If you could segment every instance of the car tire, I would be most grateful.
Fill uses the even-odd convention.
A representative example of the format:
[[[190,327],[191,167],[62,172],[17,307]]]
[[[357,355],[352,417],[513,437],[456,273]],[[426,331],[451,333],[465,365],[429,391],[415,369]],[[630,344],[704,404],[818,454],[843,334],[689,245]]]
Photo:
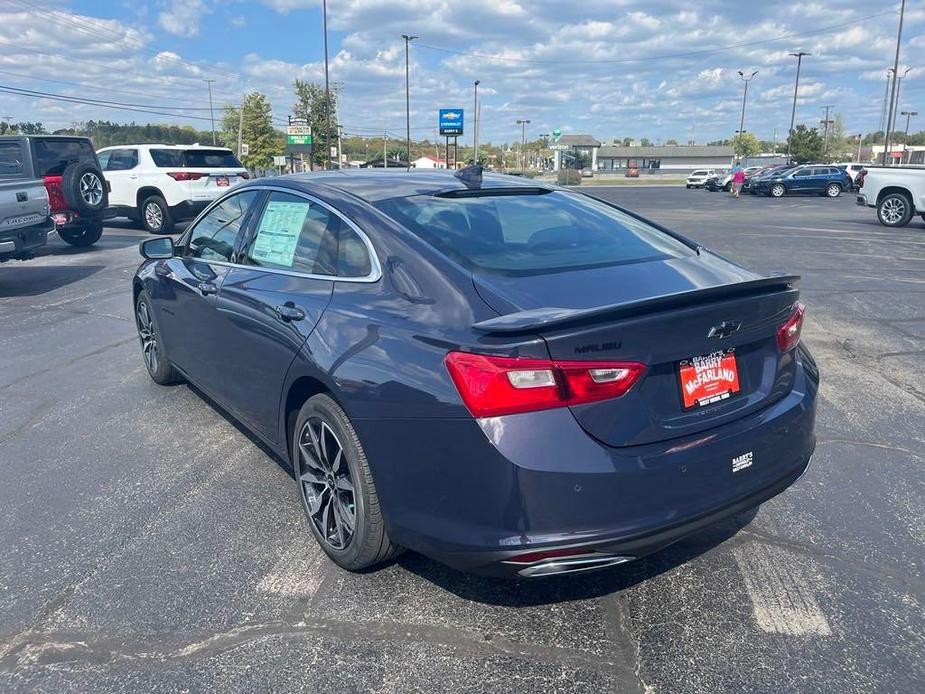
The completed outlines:
[[[690,184],[686,184],[686,189],[690,189],[691,187],[691,185]]]
[[[63,170],[61,185],[62,193],[69,208],[77,212],[80,216],[88,217],[97,215],[108,207],[108,188],[107,183],[100,169],[94,164],[90,162],[75,162],[70,164]]]
[[[726,192],[730,192],[731,190],[732,184],[731,182],[727,182],[723,187],[723,191]]]
[[[877,213],[878,219],[882,225],[890,227],[902,227],[908,224],[912,217],[913,213],[913,206],[911,201],[908,196],[902,193],[890,193],[882,198],[877,204]]]
[[[101,221],[97,220],[93,220],[73,225],[69,227],[64,227],[58,230],[60,238],[70,245],[76,247],[87,247],[91,246],[99,240],[103,233],[103,225]]]
[[[174,221],[169,208],[164,198],[158,195],[151,195],[144,199],[139,209],[139,214],[142,225],[149,233],[160,234],[165,234],[172,232],[174,225]]]
[[[826,187],[825,195],[830,198],[836,198],[840,196],[843,190],[841,185],[837,183],[831,183]]]
[[[786,192],[786,189],[784,185],[780,183],[778,183],[771,186],[769,190],[769,196],[778,198],[784,196]]]
[[[349,571],[365,570],[387,561],[403,550],[389,539],[373,478],[361,443],[347,415],[334,399],[325,394],[318,394],[306,401],[298,413],[291,441],[292,461],[301,504],[313,535],[318,543],[335,564]]]
[[[150,377],[156,383],[160,385],[170,385],[178,383],[183,380],[170,361],[163,342],[156,315],[147,291],[142,290],[137,297],[135,305],[135,313],[136,327],[141,345],[143,360]]]

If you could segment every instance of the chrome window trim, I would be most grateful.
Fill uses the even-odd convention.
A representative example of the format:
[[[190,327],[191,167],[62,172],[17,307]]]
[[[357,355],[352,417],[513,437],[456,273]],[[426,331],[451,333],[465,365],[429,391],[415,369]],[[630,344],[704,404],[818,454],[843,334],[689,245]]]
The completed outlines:
[[[370,260],[371,272],[365,276],[357,277],[347,277],[336,275],[324,275],[253,265],[249,265],[221,260],[201,260],[223,266],[258,270],[274,274],[311,279],[327,280],[335,282],[372,283],[379,281],[382,276],[381,265],[373,245],[368,236],[351,220],[332,206],[308,193],[285,187],[279,186],[257,184],[238,191],[233,190],[210,203],[191,223],[178,242],[179,247],[188,248],[194,226],[215,207],[227,198],[250,190],[283,193],[301,197],[324,208],[347,224],[359,237],[366,247]]]

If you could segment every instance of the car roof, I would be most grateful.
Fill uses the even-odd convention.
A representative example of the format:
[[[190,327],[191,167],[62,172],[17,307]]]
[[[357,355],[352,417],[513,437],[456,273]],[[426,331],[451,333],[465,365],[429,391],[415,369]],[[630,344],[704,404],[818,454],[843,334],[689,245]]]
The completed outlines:
[[[246,184],[245,187],[274,186],[281,185],[303,191],[324,190],[350,194],[369,202],[376,202],[387,199],[439,193],[467,189],[466,183],[455,177],[453,170],[361,169],[290,174],[277,177],[258,179]],[[550,190],[564,190],[558,186],[525,178],[487,172],[482,175],[481,189],[513,189],[522,188],[526,191],[539,189]]]
[[[111,145],[104,147],[99,150],[134,148],[147,149],[155,148],[162,149],[181,149],[185,150],[194,149],[201,149],[231,151],[231,149],[226,147],[218,146],[196,144],[188,145],[167,144],[151,143],[143,143],[137,144],[128,143],[117,145]]]

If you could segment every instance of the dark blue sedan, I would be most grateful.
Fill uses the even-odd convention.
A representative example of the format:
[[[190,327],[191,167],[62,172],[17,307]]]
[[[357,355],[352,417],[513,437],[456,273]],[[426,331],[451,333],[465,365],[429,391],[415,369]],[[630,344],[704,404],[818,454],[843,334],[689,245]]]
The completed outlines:
[[[832,165],[806,165],[780,171],[772,175],[762,177],[755,185],[756,192],[774,197],[781,197],[788,194],[815,194],[834,198],[839,196],[842,192],[851,188],[851,179],[844,170]]]
[[[728,516],[745,513],[787,488],[805,472],[813,450],[818,370],[800,338],[804,314],[793,276],[762,277],[628,211],[568,189],[468,168],[460,172],[333,172],[256,180],[234,188],[202,213],[176,243],[165,236],[142,242],[143,261],[133,280],[137,324],[145,366],[156,383],[192,382],[292,465],[308,527],[333,562],[351,571],[372,567],[408,548],[463,570],[526,577],[590,570],[634,560]]]

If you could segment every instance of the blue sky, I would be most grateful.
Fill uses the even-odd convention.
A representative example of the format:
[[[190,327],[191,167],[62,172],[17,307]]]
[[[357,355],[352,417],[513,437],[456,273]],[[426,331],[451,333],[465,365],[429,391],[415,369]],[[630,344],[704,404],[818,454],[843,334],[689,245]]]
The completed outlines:
[[[578,3],[542,0],[329,0],[331,76],[341,94],[340,119],[348,133],[371,134],[387,130],[394,136],[404,133],[404,58],[402,32],[421,36],[412,45],[412,126],[416,137],[432,136],[439,107],[464,107],[471,119],[472,80],[481,79],[483,141],[519,140],[518,118],[530,118],[532,135],[558,128],[565,132],[588,132],[604,140],[620,137],[706,141],[730,136],[737,127],[743,87],[736,71],[760,71],[750,87],[745,127],[764,139],[784,138],[789,121],[795,62],[787,53],[801,49],[813,53],[803,64],[797,121],[817,125],[829,104],[851,132],[876,130],[880,123],[887,67],[893,62],[899,3],[843,0],[763,3],[674,0],[588,0]],[[143,122],[185,122],[208,128],[208,102],[204,79],[213,79],[216,104],[236,102],[243,90],[258,89],[270,96],[276,118],[283,122],[292,103],[291,80],[296,77],[320,81],[324,77],[320,2],[313,0],[158,0],[144,4],[123,0],[0,0],[0,84],[68,96],[139,104],[176,115],[157,115],[8,94],[0,95],[0,116],[11,115],[14,120],[40,120],[55,128],[91,118]],[[912,68],[902,85],[901,108],[921,111],[925,128],[925,3],[908,2],[900,65]]]

